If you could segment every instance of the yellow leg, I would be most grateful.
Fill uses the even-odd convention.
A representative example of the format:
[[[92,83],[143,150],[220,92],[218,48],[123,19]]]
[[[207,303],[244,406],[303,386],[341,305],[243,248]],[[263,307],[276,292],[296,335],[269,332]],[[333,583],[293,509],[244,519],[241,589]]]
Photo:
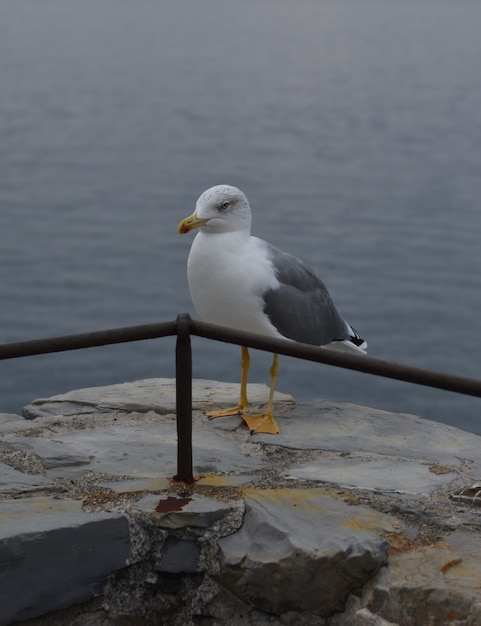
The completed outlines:
[[[257,433],[263,433],[276,434],[279,432],[279,428],[273,416],[273,402],[275,386],[278,373],[278,355],[274,353],[272,365],[269,371],[271,379],[269,399],[267,408],[263,413],[257,414],[250,414],[244,411],[242,415],[252,434]]]
[[[248,374],[250,363],[250,356],[247,347],[241,346],[241,377],[240,396],[239,403],[234,407],[222,410],[207,412],[205,416],[212,418],[216,418],[240,414],[248,410],[247,387]]]

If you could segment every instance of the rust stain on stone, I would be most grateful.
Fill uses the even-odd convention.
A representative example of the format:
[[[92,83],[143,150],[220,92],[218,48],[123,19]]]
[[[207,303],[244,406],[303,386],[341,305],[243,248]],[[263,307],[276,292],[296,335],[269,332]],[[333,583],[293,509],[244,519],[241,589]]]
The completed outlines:
[[[181,511],[185,505],[191,502],[192,498],[182,498],[169,496],[165,499],[161,499],[155,509],[156,512],[163,513]]]
[[[381,536],[389,543],[389,555],[396,555],[401,554],[421,548],[422,548],[430,544],[429,539],[418,538],[414,539],[410,539],[402,533],[386,533]]]
[[[456,558],[451,560],[444,564],[441,568],[441,572],[444,574],[450,569],[460,564],[463,560],[462,558]]]
[[[435,463],[431,463],[429,466],[429,471],[434,474],[439,475],[441,475],[455,472],[455,469],[452,467],[439,464]]]

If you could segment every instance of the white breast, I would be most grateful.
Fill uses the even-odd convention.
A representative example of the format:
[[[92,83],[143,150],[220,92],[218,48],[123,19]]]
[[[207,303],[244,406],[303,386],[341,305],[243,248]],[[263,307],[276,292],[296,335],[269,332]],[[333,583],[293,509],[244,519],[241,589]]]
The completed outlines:
[[[189,286],[192,300],[198,314],[203,321],[247,331],[279,337],[280,335],[263,312],[263,300],[262,295],[268,288],[275,288],[278,284],[271,265],[264,252],[261,240],[238,232],[220,234],[199,232],[196,236],[192,245],[187,266]]]

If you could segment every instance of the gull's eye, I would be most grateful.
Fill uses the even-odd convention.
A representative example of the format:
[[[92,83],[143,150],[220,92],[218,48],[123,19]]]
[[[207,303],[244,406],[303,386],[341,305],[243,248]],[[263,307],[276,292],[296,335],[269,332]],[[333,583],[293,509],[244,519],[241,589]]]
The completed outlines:
[[[220,209],[222,210],[226,210],[230,205],[231,204],[227,201],[225,201],[220,205]]]

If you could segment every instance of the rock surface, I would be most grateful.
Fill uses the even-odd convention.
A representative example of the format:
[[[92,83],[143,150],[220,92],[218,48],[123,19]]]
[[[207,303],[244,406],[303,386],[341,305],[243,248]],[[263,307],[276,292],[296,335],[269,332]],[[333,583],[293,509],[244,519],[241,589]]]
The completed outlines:
[[[155,379],[76,391],[36,401],[24,409],[24,417],[0,413],[0,625],[22,620],[44,626],[70,623],[75,626],[139,624],[261,626],[268,624],[342,626],[401,626],[438,625],[473,626],[481,623],[481,486],[481,437],[413,416],[324,401],[296,404],[288,395],[276,394],[276,417],[282,431],[278,436],[250,435],[239,417],[208,421],[202,411],[237,402],[238,385],[195,380],[193,426],[195,484],[172,483],[177,461],[174,380]],[[254,384],[249,389],[253,403],[264,402],[269,390]]]
[[[246,509],[243,525],[238,532],[220,540],[221,558],[220,581],[231,590],[264,611],[279,614],[308,611],[325,617],[341,610],[349,593],[362,587],[380,567],[386,564],[388,544],[381,537],[382,532],[393,532],[392,520],[382,514],[369,510],[362,506],[354,507],[335,499],[318,489],[286,489],[263,490],[245,489],[244,494]]]
[[[5,500],[1,502],[0,578],[1,612],[1,622],[6,624],[15,619],[28,618],[37,612],[36,607],[43,613],[90,599],[93,593],[101,593],[109,575],[114,571],[127,565],[131,557],[130,537],[127,519],[121,515],[109,515],[102,513],[89,514],[82,511],[81,502],[70,500],[56,500],[44,497],[34,497],[28,500]]]

